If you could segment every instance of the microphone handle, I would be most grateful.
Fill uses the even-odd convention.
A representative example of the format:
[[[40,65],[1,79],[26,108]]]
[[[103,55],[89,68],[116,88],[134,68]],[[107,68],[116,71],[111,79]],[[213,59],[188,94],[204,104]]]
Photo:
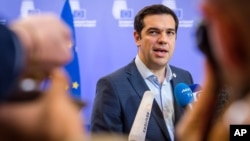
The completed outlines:
[[[145,141],[146,134],[147,130],[148,122],[151,114],[152,104],[153,106],[154,94],[150,91],[146,91],[144,94],[137,112],[136,116],[129,134],[128,140],[131,141]]]

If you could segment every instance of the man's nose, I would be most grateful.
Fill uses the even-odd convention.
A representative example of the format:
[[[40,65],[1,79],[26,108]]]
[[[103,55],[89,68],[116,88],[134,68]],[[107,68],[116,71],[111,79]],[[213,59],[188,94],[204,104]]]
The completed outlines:
[[[161,44],[166,44],[168,42],[169,38],[166,33],[161,33],[158,39],[158,42]]]

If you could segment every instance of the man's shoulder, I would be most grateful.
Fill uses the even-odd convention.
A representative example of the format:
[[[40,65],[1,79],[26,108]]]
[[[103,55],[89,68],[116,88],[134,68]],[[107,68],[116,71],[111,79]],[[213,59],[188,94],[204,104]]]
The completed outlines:
[[[107,74],[101,78],[107,78],[112,79],[110,78],[115,79],[115,78],[118,79],[116,78],[126,77],[128,74],[134,72],[132,71],[136,71],[136,67],[134,62],[131,62],[127,64],[126,65],[119,68],[108,74]]]
[[[173,77],[179,76],[175,79],[178,80],[180,80],[189,84],[189,83],[192,84],[193,82],[193,78],[190,72],[189,71],[182,68],[177,67],[172,65],[170,65],[171,70],[174,75],[175,73],[175,76]]]
[[[178,72],[189,73],[189,71],[185,69],[172,65],[169,65],[172,71],[174,72]]]

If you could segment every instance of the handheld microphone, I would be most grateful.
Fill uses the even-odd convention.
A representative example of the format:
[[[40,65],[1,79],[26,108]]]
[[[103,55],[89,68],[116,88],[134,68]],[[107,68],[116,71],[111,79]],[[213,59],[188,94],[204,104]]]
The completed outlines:
[[[144,141],[146,136],[147,129],[152,107],[154,98],[155,95],[150,91],[146,91],[144,94],[139,107],[137,111],[137,113],[134,121],[130,132],[128,138],[129,141]]]
[[[187,106],[191,109],[192,109],[192,105],[191,104],[194,100],[194,98],[193,93],[191,89],[187,84],[183,83],[180,83],[176,85],[174,89],[174,92],[175,98],[177,102],[181,107],[185,107]]]
[[[200,95],[202,92],[202,87],[198,84],[193,84],[188,86],[190,87],[192,92],[193,92],[194,101],[197,101],[198,100]]]
[[[190,87],[192,92],[199,91],[202,89],[200,85],[198,84],[193,84],[188,86]]]

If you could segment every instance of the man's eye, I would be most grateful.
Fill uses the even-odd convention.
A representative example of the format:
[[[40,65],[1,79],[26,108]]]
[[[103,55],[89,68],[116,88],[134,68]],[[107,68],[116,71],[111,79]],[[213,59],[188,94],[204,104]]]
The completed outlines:
[[[168,31],[167,34],[169,36],[174,36],[175,34],[175,32],[173,31]]]
[[[150,31],[149,33],[152,35],[157,35],[159,33],[156,31]]]

